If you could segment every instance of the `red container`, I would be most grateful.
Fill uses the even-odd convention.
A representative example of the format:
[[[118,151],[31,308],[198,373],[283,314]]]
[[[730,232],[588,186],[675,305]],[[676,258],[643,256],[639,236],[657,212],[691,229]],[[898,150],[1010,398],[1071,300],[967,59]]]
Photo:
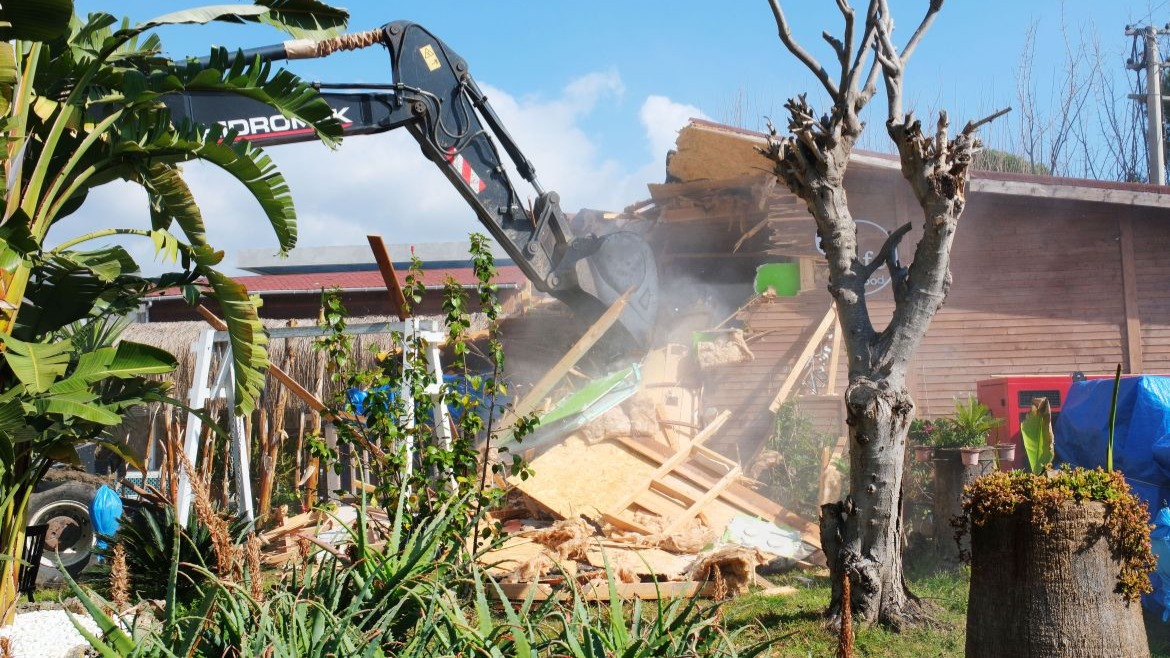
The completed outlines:
[[[988,444],[1013,443],[1017,446],[1013,468],[1027,468],[1028,464],[1020,433],[1020,426],[1030,410],[1033,398],[1047,398],[1051,406],[1054,424],[1072,383],[1072,375],[1012,376],[979,381],[977,385],[977,395],[979,402],[987,406],[995,417],[1005,421],[988,436]]]

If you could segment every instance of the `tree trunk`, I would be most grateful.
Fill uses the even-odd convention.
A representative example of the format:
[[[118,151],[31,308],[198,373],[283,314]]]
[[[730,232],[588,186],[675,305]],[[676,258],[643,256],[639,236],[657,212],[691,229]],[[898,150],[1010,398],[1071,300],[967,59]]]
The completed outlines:
[[[875,381],[860,377],[852,381],[845,393],[850,437],[850,469],[851,495],[843,501],[822,506],[821,539],[829,565],[833,587],[829,615],[835,624],[840,622],[842,597],[841,584],[844,574],[851,580],[851,609],[855,618],[865,622],[879,622],[897,628],[923,621],[925,616],[921,602],[906,587],[902,566],[903,536],[901,521],[902,487],[907,431],[914,404],[904,385],[896,386],[885,380]]]
[[[1042,534],[1031,521],[1032,509],[1026,504],[1011,514],[994,517],[985,524],[972,527],[971,585],[967,621],[966,655],[970,658],[1002,658],[1052,656],[1067,658],[1142,658],[1150,655],[1139,602],[1128,602],[1115,590],[1121,565],[1109,547],[1104,527],[1105,507],[1100,502],[1063,503],[1051,518],[1052,530]]]

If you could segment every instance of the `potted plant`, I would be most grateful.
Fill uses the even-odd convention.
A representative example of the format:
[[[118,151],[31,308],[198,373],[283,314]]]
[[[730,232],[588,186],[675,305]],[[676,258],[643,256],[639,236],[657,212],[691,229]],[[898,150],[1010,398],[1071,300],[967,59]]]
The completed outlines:
[[[966,402],[956,401],[955,410],[952,416],[955,443],[960,446],[963,457],[964,464],[973,466],[978,464],[980,452],[987,446],[987,438],[991,431],[997,428],[1003,421],[994,417],[987,406],[977,401],[974,396],[968,396]]]
[[[955,410],[950,417],[933,420],[932,443],[936,449],[958,449],[964,465],[971,466],[978,465],[981,453],[987,449],[987,437],[990,432],[1001,424],[1001,420],[992,416],[987,406],[980,403],[972,395],[965,401],[956,401]]]
[[[915,458],[917,462],[929,462],[932,457],[933,451],[933,435],[935,428],[934,424],[931,420],[915,419],[911,421],[908,433],[909,442],[913,446]]]
[[[1122,475],[1112,469],[1113,426],[1116,414],[1116,382],[1113,408],[1110,413],[1106,468],[1051,468],[1055,449],[1048,400],[1037,399],[1021,430],[1030,469],[994,473],[976,480],[967,490],[956,537],[970,536],[971,581],[967,625],[966,654],[969,658],[1058,655],[1072,658],[1150,656],[1139,599],[1151,589],[1148,575],[1156,564],[1150,547],[1149,518],[1145,505],[1131,493]]]

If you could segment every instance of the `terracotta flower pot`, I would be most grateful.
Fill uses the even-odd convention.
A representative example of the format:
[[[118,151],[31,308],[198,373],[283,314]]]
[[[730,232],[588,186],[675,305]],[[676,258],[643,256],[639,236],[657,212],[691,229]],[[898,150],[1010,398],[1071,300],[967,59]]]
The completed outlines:
[[[961,460],[964,466],[978,466],[980,459],[981,449],[972,447],[965,447],[960,449]]]
[[[921,462],[926,462],[930,461],[933,455],[933,447],[929,446],[914,446],[914,453],[916,461]]]
[[[996,445],[998,462],[1004,470],[1010,470],[1012,464],[1015,461],[1016,447],[1015,443],[1001,443]]]

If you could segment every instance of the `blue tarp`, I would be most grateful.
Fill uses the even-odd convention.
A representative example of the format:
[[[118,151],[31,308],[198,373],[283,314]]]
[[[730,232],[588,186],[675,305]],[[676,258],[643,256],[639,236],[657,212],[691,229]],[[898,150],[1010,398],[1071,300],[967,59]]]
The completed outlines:
[[[1123,378],[1120,383],[1115,428],[1113,467],[1122,472],[1135,494],[1148,504],[1153,522],[1170,496],[1170,377],[1139,376]],[[1110,378],[1072,383],[1054,427],[1056,463],[1089,468],[1105,466],[1108,438],[1108,422],[1114,381]],[[1163,587],[1156,573],[1154,579],[1155,593],[1144,600],[1163,606],[1163,601],[1170,601],[1170,581]],[[1160,559],[1159,574],[1165,569],[1170,575],[1170,565],[1164,565]]]
[[[392,405],[399,395],[396,387],[381,386],[368,390],[352,388],[346,391],[347,400],[352,406],[354,413],[359,416],[365,416],[367,412],[367,406],[372,394],[382,394],[386,396],[383,403]],[[481,386],[477,389],[465,376],[444,374],[443,379],[449,395],[455,396],[469,395],[475,402],[476,410],[486,416],[487,406]],[[463,407],[454,401],[448,402],[448,408],[455,422],[459,421],[463,413]],[[495,403],[499,405],[508,402],[507,398],[499,395]],[[433,424],[433,414],[428,413],[427,421]]]
[[[1170,377],[1139,376],[1123,378],[1120,383],[1114,445],[1114,468],[1122,472],[1137,495],[1149,504],[1152,512],[1160,508],[1163,499],[1170,499]],[[1108,422],[1113,384],[1112,378],[1073,382],[1054,426],[1056,462],[1089,468],[1105,466],[1108,437]]]

